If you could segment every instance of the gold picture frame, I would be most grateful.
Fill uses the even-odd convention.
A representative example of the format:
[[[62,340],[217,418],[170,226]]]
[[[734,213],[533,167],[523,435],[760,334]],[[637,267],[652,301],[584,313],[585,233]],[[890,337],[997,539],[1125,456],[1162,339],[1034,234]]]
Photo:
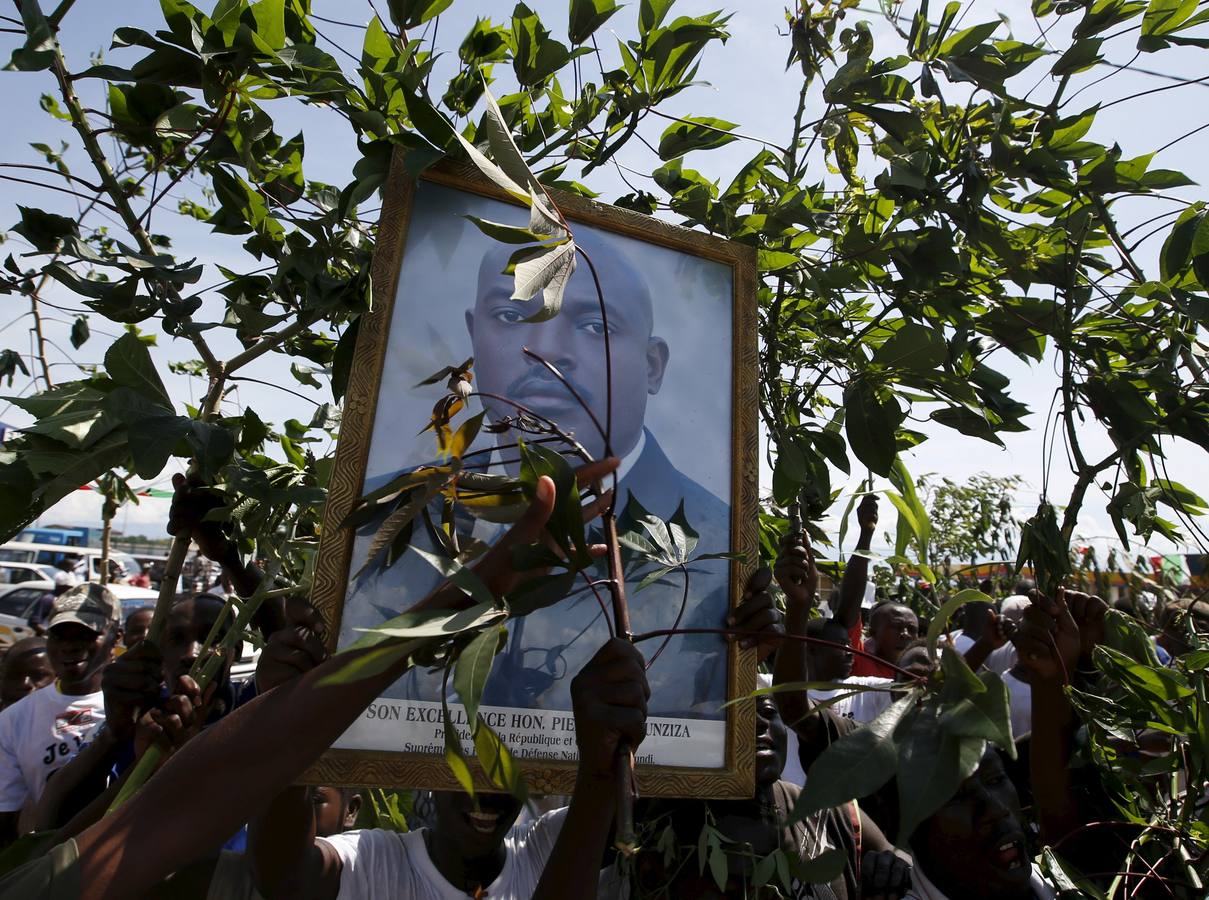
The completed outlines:
[[[354,535],[350,529],[338,527],[362,494],[392,318],[417,181],[406,169],[403,150],[394,149],[372,266],[374,308],[361,319],[345,402],[335,463],[330,482],[311,600],[325,620],[331,650],[335,650],[347,588]],[[755,249],[640,214],[559,191],[551,191],[551,197],[574,227],[576,222],[728,265],[732,271],[731,548],[748,562],[729,562],[730,605],[735,605],[742,594],[742,583],[758,556],[758,440],[756,258]],[[646,796],[750,797],[754,789],[755,710],[752,702],[727,706],[725,766],[711,769],[654,765],[637,766],[638,792]],[[457,790],[458,784],[442,756],[377,750],[330,749],[304,776],[305,783]],[[445,160],[421,173],[420,179],[514,205],[516,201],[470,166]],[[538,794],[569,794],[574,786],[575,762],[519,759],[529,790]],[[731,642],[728,654],[727,699],[749,695],[756,687],[756,652]],[[471,757],[476,784],[490,791],[488,780]]]

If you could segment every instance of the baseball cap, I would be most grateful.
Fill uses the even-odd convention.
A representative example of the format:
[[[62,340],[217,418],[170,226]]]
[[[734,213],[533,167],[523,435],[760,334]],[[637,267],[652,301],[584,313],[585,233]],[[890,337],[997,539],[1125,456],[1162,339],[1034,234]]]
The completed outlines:
[[[91,582],[77,585],[57,597],[54,601],[47,627],[49,631],[59,624],[78,623],[98,633],[103,633],[108,627],[120,625],[121,613],[121,603],[113,593],[98,583]]]

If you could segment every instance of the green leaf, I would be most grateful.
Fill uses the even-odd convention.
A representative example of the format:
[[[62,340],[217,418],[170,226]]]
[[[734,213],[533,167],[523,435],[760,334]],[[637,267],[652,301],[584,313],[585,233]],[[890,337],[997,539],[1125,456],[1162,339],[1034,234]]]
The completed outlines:
[[[339,402],[346,394],[353,363],[357,338],[362,318],[358,317],[351,322],[342,334],[333,354],[331,366],[331,386],[334,400]]]
[[[467,722],[477,723],[479,704],[503,635],[507,632],[501,628],[487,628],[475,637],[458,655],[454,668],[454,687],[466,710]]]
[[[1074,74],[1090,68],[1103,58],[1099,51],[1104,40],[1087,38],[1074,41],[1053,66],[1050,73],[1056,77]]]
[[[927,641],[929,654],[935,659],[937,642],[941,633],[945,631],[951,618],[956,611],[967,603],[983,603],[994,604],[994,600],[982,592],[974,589],[966,589],[960,591],[944,602],[932,620],[927,633]]]
[[[571,55],[566,46],[550,37],[550,33],[541,22],[539,16],[523,3],[518,3],[514,10],[512,20],[512,35],[514,47],[513,67],[518,81],[524,87],[533,87],[541,84],[570,61]]]
[[[967,28],[955,33],[944,41],[939,48],[939,56],[946,57],[959,57],[968,53],[990,38],[1003,22],[997,21],[985,23]]]
[[[861,462],[878,475],[889,476],[897,452],[895,434],[903,416],[901,409],[893,396],[882,395],[869,381],[857,380],[850,383],[844,393],[845,421],[844,425],[849,444],[853,452]]]
[[[50,68],[54,60],[54,38],[50,25],[44,15],[37,0],[24,0],[18,5],[26,35],[24,46],[15,50],[6,69],[20,71],[34,71]]]
[[[258,39],[274,51],[286,46],[286,34],[284,12],[285,0],[257,0],[249,7],[256,24],[255,32]]]
[[[493,604],[482,603],[452,613],[447,610],[431,610],[405,613],[388,620],[373,628],[355,629],[365,634],[355,646],[368,646],[390,639],[425,640],[436,638],[445,639],[469,631],[500,623],[507,615]]]
[[[128,435],[126,428],[116,428],[85,449],[79,451],[51,449],[24,449],[24,461],[32,472],[52,477],[41,480],[32,496],[45,506],[50,506],[82,485],[91,483],[107,471],[123,464],[129,452]]]
[[[573,44],[582,44],[620,8],[615,0],[570,0],[568,36]]]
[[[1098,645],[1092,654],[1097,667],[1135,694],[1147,697],[1161,704],[1171,704],[1181,702],[1195,693],[1185,680],[1175,671],[1161,666],[1152,666],[1136,662],[1128,656],[1105,645]]]
[[[538,479],[544,475],[551,478],[556,488],[555,507],[547,523],[547,531],[570,560],[586,565],[589,561],[586,544],[581,500],[574,472],[565,458],[556,452],[540,444],[521,442],[520,450],[521,462],[520,481],[525,486],[526,496],[532,498]]]
[[[660,139],[657,152],[661,159],[668,160],[680,157],[693,150],[714,149],[730,143],[738,138],[727,133],[737,128],[737,124],[712,117],[702,116],[693,116],[674,123],[665,130]]]
[[[391,19],[398,28],[402,30],[412,29],[437,16],[451,5],[454,0],[387,0]]]
[[[21,218],[20,222],[12,227],[12,231],[25,237],[40,253],[54,253],[64,240],[70,237],[80,237],[77,223],[72,219],[38,209],[17,205]]]
[[[361,567],[353,577],[359,577],[383,551],[392,546],[405,528],[409,526],[435,496],[439,494],[446,481],[445,473],[439,473],[431,476],[420,486],[413,489],[407,494],[400,498],[401,502],[389,513],[378,528],[367,550],[365,559]]]
[[[644,35],[661,25],[667,13],[673,4],[675,0],[641,0],[639,12],[639,25],[640,33]]]
[[[905,845],[915,828],[955,795],[962,782],[975,771],[981,760],[986,742],[979,738],[955,737],[940,727],[938,714],[934,705],[926,705],[920,708],[904,730],[896,734],[898,745],[898,785],[900,814],[897,844]]]
[[[576,249],[573,241],[565,240],[555,244],[542,246],[533,250],[523,250],[519,252],[523,257],[514,263],[515,285],[512,300],[528,301],[540,290],[543,295],[543,306],[525,321],[536,323],[553,318],[560,311],[566,286],[576,267]]]
[[[1197,10],[1199,0],[1150,0],[1142,19],[1141,33],[1142,37],[1139,41],[1139,49],[1157,49],[1161,44],[1156,46],[1153,42],[1146,42],[1145,38],[1161,37],[1179,31]]]
[[[801,259],[797,255],[782,251],[759,249],[757,255],[757,267],[762,272],[776,272],[795,267],[801,263]]]
[[[778,445],[778,453],[775,468],[780,472],[782,476],[797,484],[804,484],[809,476],[805,459],[801,449],[791,440],[785,440]]]
[[[121,424],[101,406],[90,408],[74,406],[67,411],[38,419],[35,423],[22,429],[26,433],[41,434],[54,439],[73,449],[86,449]]]
[[[462,216],[471,221],[485,234],[495,240],[507,243],[520,244],[540,243],[548,239],[548,235],[543,234],[532,231],[527,228],[495,222],[471,215]]]
[[[224,425],[214,422],[191,419],[189,431],[186,436],[200,477],[204,482],[209,483],[217,478],[218,472],[230,459],[235,450],[235,438],[231,431]]]
[[[1011,729],[1009,692],[1006,685],[997,673],[987,672],[980,676],[986,690],[980,693],[974,693],[960,699],[954,705],[943,708],[939,724],[948,734],[959,737],[980,738],[994,743],[1009,754],[1012,759],[1016,759],[1016,749]]]
[[[1055,149],[1071,146],[1081,139],[1087,132],[1093,123],[1099,108],[1099,104],[1080,114],[1059,120],[1055,125],[1050,139],[1047,143],[1048,148]]]
[[[512,617],[524,616],[557,603],[567,597],[573,589],[578,575],[573,570],[529,579],[505,597],[505,603]]]
[[[127,332],[109,347],[105,355],[104,361],[107,372],[115,383],[131,388],[171,412],[173,404],[158,374],[145,344],[133,333]]]
[[[70,341],[74,349],[78,349],[90,338],[90,330],[87,316],[80,315],[75,318],[72,324],[70,335]]]
[[[870,723],[846,735],[826,748],[810,768],[806,783],[794,808],[791,823],[799,821],[820,810],[830,808],[870,794],[882,786],[896,773],[897,753],[892,734],[903,718],[918,700],[918,691],[913,691],[892,704]]]
[[[443,728],[445,751],[445,761],[457,780],[463,791],[473,798],[475,794],[472,775],[464,757],[460,739],[453,725],[448,707],[443,696],[442,701]]]
[[[358,641],[341,650],[333,658],[341,662],[318,682],[319,687],[342,685],[373,677],[385,671],[422,645],[422,641],[388,640],[378,637],[373,643],[379,645],[370,647],[368,641]]]
[[[998,436],[994,427],[987,417],[964,406],[936,409],[929,415],[932,420],[967,435],[979,438],[1003,447],[1003,442]]]
[[[522,801],[527,797],[527,788],[520,770],[507,746],[483,719],[480,714],[474,737],[476,754],[490,781],[495,786],[507,791]]]
[[[139,477],[151,479],[158,477],[184,437],[191,432],[191,420],[184,416],[160,416],[139,420],[135,426],[139,438],[131,443],[130,448],[134,470]]]
[[[451,581],[481,605],[496,606],[495,597],[472,570],[456,560],[437,555],[413,546],[411,550],[427,562],[447,579]],[[383,627],[379,626],[376,630],[381,631]]]
[[[899,329],[876,350],[872,362],[892,368],[905,368],[920,372],[927,372],[943,364],[948,356],[948,349],[942,333],[934,329],[912,322],[904,322]]]

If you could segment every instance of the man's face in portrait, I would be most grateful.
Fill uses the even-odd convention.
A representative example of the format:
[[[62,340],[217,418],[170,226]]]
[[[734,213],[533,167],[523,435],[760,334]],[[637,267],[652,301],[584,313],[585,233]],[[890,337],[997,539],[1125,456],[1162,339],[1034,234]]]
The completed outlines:
[[[547,368],[522,352],[526,347],[554,365],[593,411],[603,429],[606,425],[607,386],[603,319],[591,274],[582,257],[567,287],[560,313],[540,324],[525,321],[542,307],[541,295],[523,303],[512,299],[514,276],[501,274],[514,247],[502,245],[489,249],[480,267],[475,308],[465,315],[473,346],[476,390],[506,397],[554,421],[563,431],[569,431],[595,457],[603,456],[604,442],[588,414]],[[590,239],[584,244],[599,273],[607,311],[612,360],[613,420],[613,454],[623,456],[635,446],[642,432],[648,396],[658,392],[668,360],[668,344],[654,334],[650,293],[640,276],[619,253],[599,241]],[[489,417],[495,421],[517,412],[510,405],[483,398]]]

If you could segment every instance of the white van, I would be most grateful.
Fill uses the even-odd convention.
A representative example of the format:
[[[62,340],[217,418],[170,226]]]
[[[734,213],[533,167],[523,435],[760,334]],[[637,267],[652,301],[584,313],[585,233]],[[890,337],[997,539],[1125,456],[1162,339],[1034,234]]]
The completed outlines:
[[[64,557],[74,561],[76,574],[90,581],[100,581],[100,563],[102,552],[100,548],[71,546],[13,541],[0,546],[0,562],[22,563],[54,566]],[[110,550],[110,559],[124,569],[126,574],[133,575],[140,571],[141,567],[135,558],[127,553]]]

